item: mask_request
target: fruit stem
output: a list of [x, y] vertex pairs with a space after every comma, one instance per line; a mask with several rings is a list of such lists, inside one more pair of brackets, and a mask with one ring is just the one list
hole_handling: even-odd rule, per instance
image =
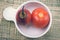
[[24, 16], [24, 7], [23, 5], [22, 12], [23, 18]]

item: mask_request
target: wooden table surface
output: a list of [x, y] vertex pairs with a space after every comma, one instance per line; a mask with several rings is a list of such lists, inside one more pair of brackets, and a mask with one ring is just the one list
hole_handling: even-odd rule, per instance
[[51, 28], [48, 32], [48, 33], [43, 36], [39, 38], [34, 39], [30, 38], [27, 38], [20, 34], [16, 28], [14, 22], [8, 21], [4, 19], [2, 13], [3, 15], [3, 11], [6, 7], [11, 6], [15, 8], [16, 8], [21, 4], [27, 1], [28, 0], [0, 0], [0, 40], [60, 40], [60, 0], [40, 0], [38, 1], [42, 2], [48, 6], [52, 14], [52, 17], [53, 19]]

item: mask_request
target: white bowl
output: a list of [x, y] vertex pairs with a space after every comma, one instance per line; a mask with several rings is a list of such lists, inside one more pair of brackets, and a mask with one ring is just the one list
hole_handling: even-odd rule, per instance
[[[23, 35], [30, 38], [37, 38], [42, 36], [47, 33], [51, 26], [51, 23], [52, 23], [52, 16], [51, 13], [49, 9], [46, 5], [41, 2], [38, 1], [27, 1], [27, 2], [25, 2], [19, 6], [17, 9], [14, 9], [12, 7], [9, 7], [4, 10], [3, 15], [6, 20], [10, 20], [11, 21], [11, 20], [15, 22], [16, 27], [20, 33]], [[19, 9], [20, 10], [24, 5], [26, 9], [28, 9], [32, 13], [33, 10], [36, 8], [38, 8], [38, 7], [43, 7], [45, 10], [48, 11], [50, 17], [50, 21], [47, 27], [43, 29], [40, 29], [40, 28], [36, 28], [31, 25], [29, 27], [25, 25], [25, 26], [20, 25], [18, 26], [17, 22], [16, 22], [16, 15]], [[7, 15], [8, 12], [7, 12], [9, 10], [10, 12], [9, 12], [10, 14]], [[7, 16], [5, 16], [6, 14]], [[11, 13], [11, 12], [13, 12]], [[13, 13], [15, 13], [13, 14]], [[10, 17], [8, 18], [8, 17]], [[10, 10], [9, 9], [10, 9]], [[12, 11], [11, 11], [12, 10]], [[14, 10], [14, 11], [13, 11]], [[9, 16], [10, 15], [10, 16]]]

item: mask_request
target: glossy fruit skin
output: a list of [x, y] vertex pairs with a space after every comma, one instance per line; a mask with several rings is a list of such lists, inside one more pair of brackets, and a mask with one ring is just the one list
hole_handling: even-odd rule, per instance
[[43, 28], [47, 27], [48, 23], [49, 25], [50, 17], [47, 11], [43, 8], [35, 8], [37, 9], [33, 10], [32, 15], [32, 22], [35, 27], [39, 28]]
[[25, 14], [26, 12], [26, 17], [22, 19], [22, 18], [19, 17], [19, 16], [22, 11], [23, 10], [19, 10], [17, 13], [16, 18], [17, 23], [20, 24], [24, 25], [27, 24], [27, 25], [30, 24], [31, 20], [31, 13], [28, 11], [30, 10], [24, 9]]

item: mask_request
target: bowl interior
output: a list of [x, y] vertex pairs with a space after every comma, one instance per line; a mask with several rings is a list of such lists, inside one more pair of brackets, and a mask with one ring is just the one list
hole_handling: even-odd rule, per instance
[[[32, 24], [28, 25], [21, 25], [17, 24], [17, 26], [20, 32], [25, 36], [34, 38], [35, 37], [39, 37], [43, 35], [47, 30], [49, 27], [50, 21], [48, 25], [46, 28], [43, 29], [39, 28], [32, 27], [34, 26]], [[47, 11], [48, 11], [44, 5], [41, 4], [37, 2], [29, 2], [25, 4], [24, 5], [26, 9], [27, 9], [32, 13], [33, 10], [37, 8], [42, 7]], [[21, 8], [22, 8], [22, 7], [21, 6]], [[48, 12], [48, 13], [49, 13], [50, 12]]]

